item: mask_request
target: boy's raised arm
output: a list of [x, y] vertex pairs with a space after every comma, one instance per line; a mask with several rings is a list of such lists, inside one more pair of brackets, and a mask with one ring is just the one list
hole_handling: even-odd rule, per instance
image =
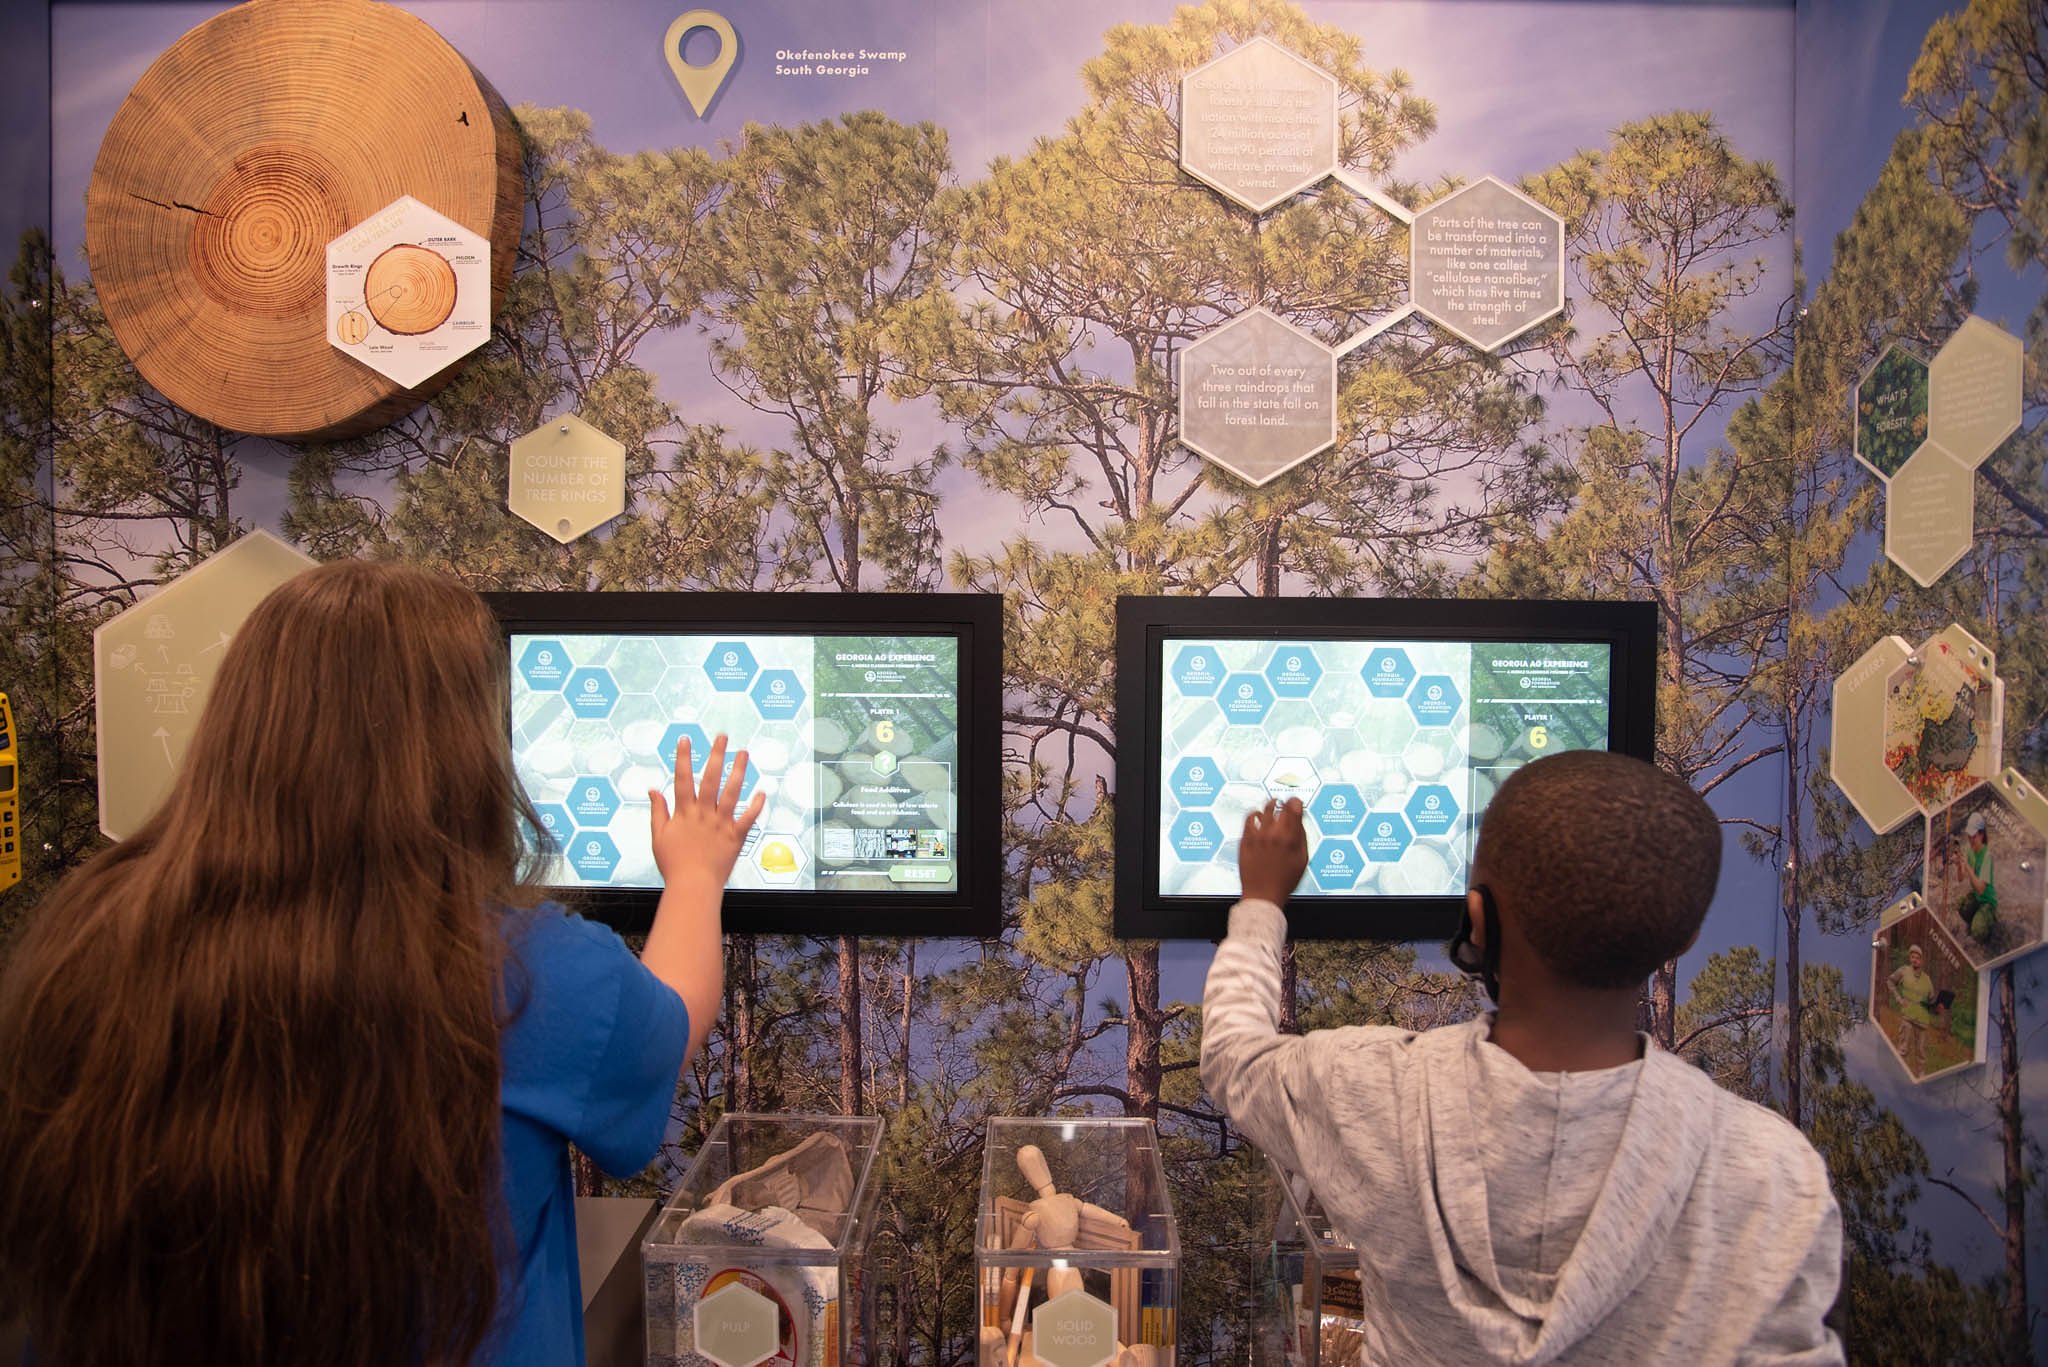
[[1246, 1137], [1292, 1172], [1304, 1171], [1303, 1154], [1305, 1131], [1329, 1126], [1320, 1088], [1313, 1077], [1307, 1037], [1280, 1034], [1281, 956], [1287, 934], [1282, 905], [1306, 869], [1307, 846], [1298, 799], [1281, 808], [1271, 803], [1247, 816], [1238, 854], [1244, 897], [1230, 912], [1229, 934], [1219, 947], [1208, 976], [1204, 993], [1201, 1074], [1205, 1087]]

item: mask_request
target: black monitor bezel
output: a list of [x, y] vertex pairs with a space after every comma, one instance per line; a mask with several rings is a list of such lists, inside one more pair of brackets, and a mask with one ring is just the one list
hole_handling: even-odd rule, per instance
[[[956, 793], [958, 829], [954, 845], [960, 873], [954, 891], [904, 893], [734, 889], [725, 893], [723, 924], [727, 933], [992, 938], [1001, 930], [1001, 747], [1003, 598], [993, 594], [931, 593], [568, 591], [493, 592], [482, 595], [498, 621], [510, 668], [510, 639], [514, 634], [681, 633], [951, 635], [960, 641], [960, 770]], [[574, 911], [626, 933], [644, 933], [651, 927], [660, 890], [563, 885], [546, 889]]]
[[[1657, 617], [1655, 604], [1641, 601], [1357, 598], [1122, 597], [1117, 602], [1117, 780], [1114, 927], [1119, 938], [1220, 940], [1227, 928], [1228, 897], [1163, 896], [1159, 891], [1160, 761], [1165, 647], [1172, 639], [1220, 637], [1241, 639], [1344, 639], [1609, 643], [1613, 649], [1610, 671], [1610, 749], [1654, 761]], [[1456, 932], [1464, 904], [1462, 896], [1369, 897], [1341, 895], [1294, 899], [1287, 908], [1290, 932], [1295, 938], [1403, 941], [1446, 939]]]

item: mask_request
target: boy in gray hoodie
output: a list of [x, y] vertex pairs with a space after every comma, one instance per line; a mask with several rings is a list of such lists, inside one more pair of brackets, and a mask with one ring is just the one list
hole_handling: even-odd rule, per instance
[[1205, 987], [1201, 1078], [1244, 1134], [1315, 1190], [1332, 1222], [1360, 1250], [1367, 1363], [1840, 1364], [1843, 1347], [1822, 1322], [1838, 1287], [1842, 1228], [1823, 1163], [1802, 1135], [1775, 1113], [1723, 1091], [1691, 1064], [1657, 1049], [1634, 1028], [1641, 982], [1695, 940], [1718, 876], [1722, 832], [1710, 809], [1689, 787], [1642, 760], [1587, 750], [1543, 758], [1509, 776], [1486, 809], [1455, 960], [1484, 978], [1496, 1011], [1462, 1024], [1421, 1032], [1374, 1026], [1279, 1034], [1283, 903], [1299, 882], [1308, 856], [1299, 800], [1248, 815], [1238, 857], [1243, 889]]

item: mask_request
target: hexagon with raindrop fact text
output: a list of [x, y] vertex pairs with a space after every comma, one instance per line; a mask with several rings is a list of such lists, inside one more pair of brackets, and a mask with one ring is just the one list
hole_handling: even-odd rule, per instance
[[1974, 539], [1974, 472], [1932, 440], [1915, 452], [1890, 480], [1885, 490], [1885, 554], [1923, 587], [1931, 586], [1967, 553]]
[[1980, 317], [1969, 316], [1936, 354], [1928, 369], [1927, 390], [1928, 437], [1973, 471], [2021, 424], [2023, 407], [2024, 357], [2020, 339]]
[[1184, 445], [1252, 486], [1261, 486], [1336, 443], [1337, 360], [1334, 351], [1261, 306], [1244, 313], [1192, 342], [1182, 354], [1178, 397], [1180, 437]]
[[1927, 364], [1905, 346], [1894, 343], [1860, 376], [1852, 395], [1854, 426], [1852, 454], [1882, 479], [1890, 479], [1927, 440], [1929, 428], [1929, 377]]
[[1563, 222], [1558, 215], [1491, 176], [1480, 178], [1417, 212], [1411, 227], [1411, 297], [1416, 310], [1474, 346], [1490, 352], [1564, 309]]
[[229, 643], [251, 611], [274, 588], [316, 562], [267, 532], [257, 531], [239, 539], [94, 630], [93, 645], [100, 829], [112, 839], [123, 839], [142, 825], [169, 791]]
[[1116, 1308], [1082, 1290], [1070, 1290], [1043, 1303], [1032, 1314], [1032, 1355], [1048, 1367], [1100, 1367], [1116, 1356], [1118, 1349]]
[[1185, 74], [1181, 84], [1180, 163], [1184, 170], [1256, 213], [1262, 213], [1330, 175], [1338, 166], [1338, 89], [1336, 79], [1268, 38], [1256, 37]]
[[564, 545], [621, 515], [625, 509], [625, 445], [574, 415], [562, 415], [512, 441], [508, 452], [508, 510]]
[[574, 670], [563, 689], [575, 717], [584, 720], [602, 719], [609, 716], [619, 697], [619, 690], [609, 671], [601, 667], [585, 667]]
[[780, 1313], [773, 1301], [739, 1282], [731, 1282], [699, 1300], [692, 1308], [692, 1328], [697, 1352], [720, 1367], [753, 1367], [778, 1353], [781, 1338]]

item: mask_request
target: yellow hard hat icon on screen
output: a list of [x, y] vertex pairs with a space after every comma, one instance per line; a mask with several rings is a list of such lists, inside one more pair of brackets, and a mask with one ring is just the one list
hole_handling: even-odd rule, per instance
[[759, 856], [759, 865], [765, 873], [794, 873], [798, 867], [795, 852], [785, 841], [771, 840], [764, 845]]

